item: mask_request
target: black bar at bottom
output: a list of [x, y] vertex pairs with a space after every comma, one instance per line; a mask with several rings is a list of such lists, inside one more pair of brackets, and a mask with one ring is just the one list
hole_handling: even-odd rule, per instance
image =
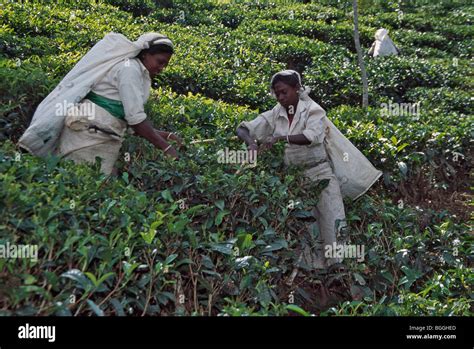
[[[239, 318], [221, 317], [102, 317], [2, 317], [0, 321], [0, 349], [31, 347], [53, 347], [70, 348], [75, 346], [120, 344], [118, 345], [155, 343], [159, 346], [166, 344], [176, 345], [193, 344], [203, 344], [224, 347], [230, 344], [245, 346], [259, 344], [267, 345], [273, 343], [280, 345], [288, 344], [292, 347], [324, 345], [334, 344], [338, 348], [345, 345], [376, 345], [382, 347], [386, 345], [400, 345], [404, 348], [429, 346], [431, 348], [473, 348], [473, 320], [468, 317], [280, 317], [243, 317]], [[54, 342], [53, 339], [53, 328], [48, 326], [54, 326]]]

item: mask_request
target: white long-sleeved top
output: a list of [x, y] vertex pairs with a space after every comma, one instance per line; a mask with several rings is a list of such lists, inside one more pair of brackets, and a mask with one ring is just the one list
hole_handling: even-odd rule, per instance
[[248, 129], [251, 137], [260, 142], [264, 142], [269, 136], [282, 136], [303, 134], [311, 143], [307, 145], [286, 144], [285, 161], [290, 164], [319, 162], [324, 160], [328, 157], [323, 143], [325, 136], [326, 127], [324, 120], [326, 113], [317, 103], [311, 100], [299, 100], [292, 122], [290, 127], [288, 116], [285, 108], [278, 103], [273, 109], [262, 113], [253, 120], [243, 122], [239, 125]]
[[132, 58], [120, 62], [112, 67], [102, 80], [97, 83], [92, 89], [94, 93], [107, 98], [121, 101], [124, 107], [125, 115], [125, 120], [128, 125], [135, 125], [145, 120], [147, 116], [144, 110], [144, 106], [150, 96], [151, 80], [148, 70], [138, 58]]

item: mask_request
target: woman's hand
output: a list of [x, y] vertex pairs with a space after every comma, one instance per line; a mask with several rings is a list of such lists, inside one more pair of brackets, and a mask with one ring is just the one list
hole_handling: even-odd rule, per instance
[[[143, 120], [140, 124], [132, 125], [132, 127], [135, 133], [151, 142], [155, 147], [162, 150], [166, 155], [170, 156], [175, 159], [179, 158], [178, 154], [175, 148], [166, 141], [166, 139], [169, 135], [169, 133], [165, 133], [161, 131], [156, 130], [148, 119]], [[181, 140], [176, 136], [176, 141]]]
[[171, 146], [168, 150], [164, 151], [165, 154], [177, 160], [179, 159], [178, 153], [177, 152], [175, 148]]
[[166, 138], [167, 140], [171, 140], [176, 142], [179, 148], [183, 147], [184, 144], [182, 139], [177, 135], [174, 133], [168, 133], [167, 137]]
[[281, 137], [277, 137], [271, 136], [273, 137], [269, 137], [263, 144], [262, 143], [261, 150], [265, 151], [271, 149], [275, 143], [281, 139]]
[[161, 131], [157, 129], [155, 129], [155, 133], [156, 132], [168, 142], [169, 141], [173, 141], [177, 143], [178, 147], [178, 148], [182, 148], [184, 146], [184, 142], [183, 141], [177, 134], [170, 132], [165, 131]]
[[247, 147], [248, 153], [248, 158], [250, 163], [255, 163], [257, 157], [258, 151], [258, 146], [256, 143], [252, 143]]

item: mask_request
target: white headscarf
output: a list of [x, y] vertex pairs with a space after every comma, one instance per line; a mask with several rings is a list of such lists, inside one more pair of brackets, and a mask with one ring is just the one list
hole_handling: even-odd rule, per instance
[[388, 33], [388, 30], [383, 28], [379, 29], [378, 29], [375, 34], [375, 39], [381, 41], [383, 40]]
[[279, 76], [287, 76], [296, 75], [300, 86], [299, 92], [298, 90], [299, 99], [305, 101], [310, 99], [309, 94], [312, 90], [308, 87], [303, 86], [301, 76], [297, 71], [293, 70], [283, 70], [273, 75], [271, 79], [270, 86], [271, 93], [272, 97], [276, 98], [276, 96], [273, 87], [273, 83], [276, 77]]
[[159, 33], [155, 33], [151, 32], [152, 33], [147, 33], [140, 36], [137, 41], [134, 42], [134, 44], [143, 49], [147, 49], [151, 47], [153, 45], [163, 44], [172, 47], [170, 48], [174, 48], [172, 41], [166, 36]]

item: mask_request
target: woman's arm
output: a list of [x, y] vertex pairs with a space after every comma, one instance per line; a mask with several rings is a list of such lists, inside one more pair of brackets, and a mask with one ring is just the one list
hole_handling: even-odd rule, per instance
[[254, 139], [251, 137], [248, 129], [244, 127], [240, 126], [237, 130], [237, 136], [241, 139], [247, 144], [247, 148], [249, 152], [249, 158], [252, 163], [257, 160], [256, 159], [258, 151], [258, 146]]
[[237, 130], [237, 136], [247, 144], [247, 146], [257, 146], [257, 144], [253, 138], [251, 137], [248, 129], [244, 127], [240, 126]]
[[183, 141], [177, 134], [165, 131], [162, 131], [155, 129], [155, 132], [159, 133], [160, 136], [166, 140], [171, 140], [177, 142], [178, 146], [181, 147], [183, 146]]
[[308, 145], [312, 143], [302, 134], [301, 134], [296, 135], [282, 136], [272, 137], [268, 140], [261, 146], [262, 150], [267, 150], [271, 148], [276, 142], [282, 141], [287, 142], [289, 141], [289, 144], [304, 145]]
[[297, 134], [299, 135], [289, 135], [287, 140], [287, 136], [283, 136], [279, 137], [281, 141], [282, 139], [289, 142], [290, 144], [303, 145], [308, 145], [312, 143], [307, 139], [305, 135], [301, 134]]
[[368, 55], [373, 55], [375, 47], [375, 42], [374, 42], [368, 52]]
[[153, 127], [152, 123], [147, 119], [135, 125], [131, 125], [132, 129], [134, 130], [136, 134], [146, 139], [150, 142], [156, 147], [164, 151], [168, 155], [178, 160], [178, 156], [177, 152]]

